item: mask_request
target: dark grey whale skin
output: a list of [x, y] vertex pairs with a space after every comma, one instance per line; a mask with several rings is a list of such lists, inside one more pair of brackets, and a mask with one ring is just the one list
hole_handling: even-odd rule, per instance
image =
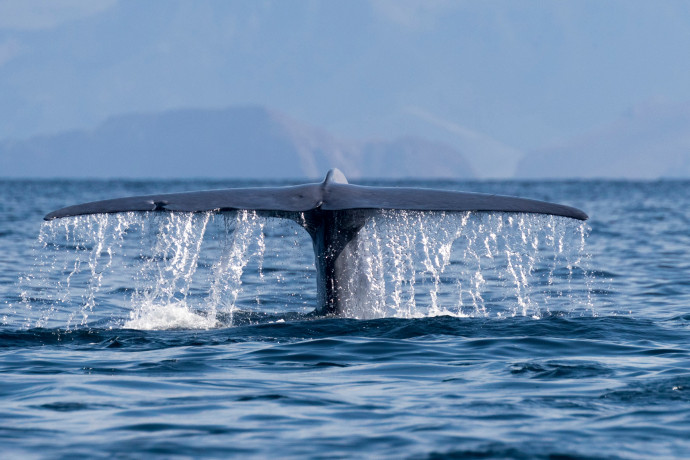
[[323, 182], [296, 186], [215, 190], [119, 198], [87, 203], [66, 207], [47, 214], [45, 220], [79, 215], [136, 211], [145, 212], [157, 211], [162, 212], [224, 212], [238, 210], [252, 210], [263, 216], [291, 219], [301, 225], [312, 237], [317, 275], [318, 314], [332, 315], [340, 313], [340, 292], [345, 283], [340, 279], [347, 271], [339, 263], [339, 257], [345, 248], [370, 217], [380, 210], [404, 210], [457, 212], [464, 211], [532, 213], [554, 215], [586, 221], [588, 216], [580, 210], [572, 207], [541, 201], [507, 196], [418, 188], [362, 186], [350, 184], [339, 170], [331, 169]]

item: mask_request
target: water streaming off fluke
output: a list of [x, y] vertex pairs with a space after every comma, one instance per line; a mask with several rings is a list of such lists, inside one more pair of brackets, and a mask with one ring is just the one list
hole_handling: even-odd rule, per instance
[[[137, 329], [208, 328], [232, 326], [240, 321], [276, 321], [287, 316], [309, 314], [316, 306], [315, 270], [310, 237], [299, 225], [289, 220], [261, 217], [250, 210], [222, 214], [204, 213], [129, 213], [88, 215], [45, 222], [41, 230], [32, 270], [20, 279], [21, 303], [14, 306], [15, 315], [27, 326], [79, 328], [96, 324]], [[342, 315], [357, 318], [401, 317], [405, 318], [444, 315], [483, 317], [527, 316], [538, 318], [548, 313], [595, 314], [591, 301], [592, 278], [588, 273], [588, 256], [585, 250], [586, 224], [566, 218], [544, 215], [462, 212], [380, 211], [369, 220], [341, 256], [346, 258], [349, 276]]]

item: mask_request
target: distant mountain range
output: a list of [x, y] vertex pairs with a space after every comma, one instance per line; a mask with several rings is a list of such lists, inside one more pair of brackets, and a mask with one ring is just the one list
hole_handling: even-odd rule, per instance
[[0, 142], [0, 177], [97, 177], [154, 178], [192, 177], [225, 178], [321, 178], [329, 168], [338, 167], [350, 178], [470, 178], [481, 177], [552, 178], [613, 178], [654, 179], [664, 177], [690, 177], [690, 104], [668, 105], [657, 104], [637, 107], [616, 121], [584, 135], [524, 154], [488, 137], [454, 125], [448, 128], [453, 135], [443, 143], [417, 137], [406, 137], [390, 140], [355, 140], [339, 138], [323, 129], [307, 125], [280, 113], [261, 107], [235, 107], [223, 109], [187, 109], [145, 114], [130, 114], [109, 118], [95, 128]]
[[284, 115], [259, 107], [234, 107], [225, 109], [188, 109], [146, 114], [131, 114], [110, 118], [94, 129], [39, 136], [21, 140], [0, 140], [0, 177], [140, 177], [283, 178], [322, 177], [329, 168], [338, 167], [349, 177], [371, 177], [390, 178], [411, 177], [474, 178], [473, 169], [460, 152], [449, 145], [413, 137], [390, 140], [360, 141], [339, 139], [324, 130], [300, 123]]
[[558, 145], [528, 153], [517, 165], [516, 176], [526, 178], [627, 178], [652, 179], [667, 177], [690, 177], [690, 104], [668, 105], [657, 104], [637, 107], [616, 121], [577, 138], [568, 140]]

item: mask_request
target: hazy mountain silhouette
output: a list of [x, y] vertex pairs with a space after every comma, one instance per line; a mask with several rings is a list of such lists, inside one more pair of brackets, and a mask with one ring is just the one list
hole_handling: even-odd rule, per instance
[[224, 109], [186, 109], [148, 114], [130, 114], [110, 118], [94, 129], [31, 137], [23, 140], [8, 140], [0, 142], [0, 177], [231, 177], [266, 178], [321, 177], [330, 167], [339, 167], [350, 177], [441, 177], [466, 178], [475, 176], [470, 166], [461, 153], [447, 145], [416, 138], [403, 138], [390, 141], [356, 141], [339, 139], [324, 130], [302, 124], [284, 115], [259, 107], [235, 107]]
[[654, 179], [664, 177], [690, 177], [690, 104], [669, 106], [656, 104], [641, 106], [634, 108], [618, 120], [584, 136], [572, 139], [557, 146], [542, 149], [527, 154], [517, 166], [517, 177], [525, 177], [572, 178], [570, 177], [593, 178], [597, 177]]

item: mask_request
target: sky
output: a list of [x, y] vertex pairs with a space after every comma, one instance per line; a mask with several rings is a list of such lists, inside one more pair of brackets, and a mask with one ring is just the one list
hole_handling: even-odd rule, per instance
[[638, 107], [653, 104], [674, 104], [690, 102], [690, 1], [654, 0], [562, 1], [366, 0], [330, 1], [132, 0], [0, 0], [0, 140], [94, 127], [112, 115], [135, 112], [154, 112], [178, 108], [218, 108], [240, 105], [262, 105], [348, 138], [370, 139], [417, 135], [454, 144], [471, 135], [522, 153], [585, 133]]

